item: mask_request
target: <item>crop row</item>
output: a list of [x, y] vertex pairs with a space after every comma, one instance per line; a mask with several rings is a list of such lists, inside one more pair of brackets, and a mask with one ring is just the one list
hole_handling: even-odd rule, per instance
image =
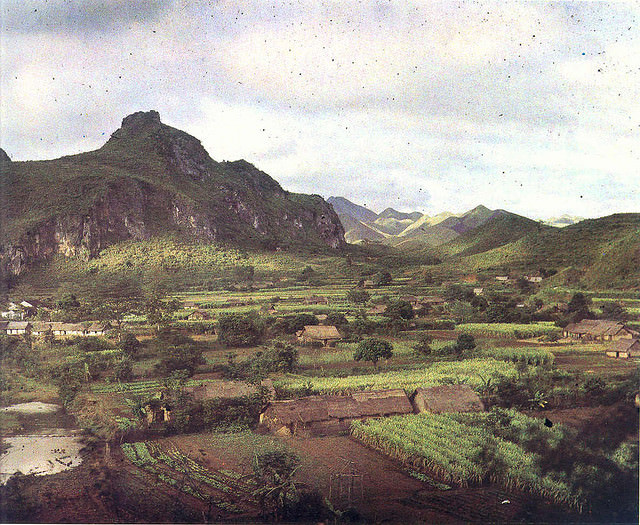
[[525, 450], [519, 445], [496, 436], [486, 427], [464, 423], [449, 415], [424, 414], [420, 415], [395, 416], [390, 418], [353, 422], [351, 429], [352, 435], [367, 445], [416, 468], [431, 472], [446, 482], [464, 486], [490, 481], [501, 485], [508, 490], [512, 489], [525, 490], [553, 501], [580, 507], [579, 496], [572, 494], [567, 484], [543, 473], [538, 464], [538, 456]]
[[515, 365], [509, 362], [488, 358], [475, 358], [461, 361], [437, 362], [427, 367], [413, 370], [394, 371], [372, 374], [344, 377], [319, 377], [311, 379], [307, 376], [295, 375], [288, 375], [273, 382], [276, 388], [287, 389], [298, 389], [307, 388], [311, 381], [311, 390], [323, 394], [339, 394], [362, 390], [373, 390], [395, 388], [401, 388], [410, 391], [418, 387], [425, 387], [446, 384], [466, 383], [475, 388], [483, 386], [488, 379], [495, 376], [516, 377], [517, 373]]
[[537, 337], [545, 335], [561, 335], [561, 330], [552, 323], [541, 322], [541, 323], [524, 324], [510, 323], [471, 323], [461, 324], [456, 327], [457, 331], [470, 334], [475, 336], [515, 338], [523, 339]]

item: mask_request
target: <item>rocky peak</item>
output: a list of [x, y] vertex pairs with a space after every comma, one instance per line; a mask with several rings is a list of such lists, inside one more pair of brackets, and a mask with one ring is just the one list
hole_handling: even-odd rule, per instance
[[144, 112], [136, 112], [127, 116], [123, 119], [121, 127], [111, 135], [111, 139], [118, 139], [137, 138], [149, 135], [163, 126], [158, 112], [154, 110]]
[[7, 153], [2, 149], [0, 147], [0, 162], [4, 163], [7, 162], [11, 162], [11, 160]]

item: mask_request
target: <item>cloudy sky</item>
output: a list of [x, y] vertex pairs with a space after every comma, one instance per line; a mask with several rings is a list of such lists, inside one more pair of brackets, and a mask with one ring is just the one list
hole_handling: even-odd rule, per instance
[[459, 213], [480, 203], [542, 219], [564, 213], [593, 217], [627, 211], [640, 212], [640, 10], [637, 3], [608, 2], [480, 2], [417, 0], [271, 1], [263, 0], [2, 0], [0, 144], [14, 160], [46, 159], [98, 148], [129, 112], [157, 108], [164, 122], [197, 136], [215, 160], [247, 159], [292, 191], [344, 196], [379, 212], [386, 207], [435, 213], [446, 209]]

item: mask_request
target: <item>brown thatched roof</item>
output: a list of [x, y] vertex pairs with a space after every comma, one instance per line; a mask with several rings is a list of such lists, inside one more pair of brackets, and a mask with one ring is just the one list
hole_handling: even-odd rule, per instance
[[359, 403], [361, 416], [383, 416], [393, 414], [402, 414], [411, 413], [413, 410], [412, 406], [403, 389], [388, 390], [364, 392], [357, 392], [351, 395]]
[[411, 413], [413, 408], [403, 389], [392, 390], [369, 392], [360, 392], [349, 395], [339, 396], [322, 395], [310, 396], [291, 400], [277, 401], [272, 402], [263, 413], [263, 420], [269, 423], [284, 425], [290, 425], [294, 423], [307, 423], [325, 421], [333, 419], [354, 419], [358, 418]]
[[454, 412], [461, 412], [484, 411], [484, 405], [479, 397], [468, 385], [462, 384], [456, 385], [443, 385], [435, 387], [425, 388], [417, 388], [414, 397], [414, 403], [420, 411], [427, 411], [435, 413]]
[[300, 334], [300, 337], [307, 339], [320, 340], [335, 340], [343, 338], [336, 327], [331, 325], [326, 326], [322, 325], [306, 325]]
[[621, 340], [614, 341], [607, 347], [607, 351], [612, 351], [621, 352], [625, 353], [633, 350], [638, 351], [640, 350], [640, 340], [636, 339], [619, 339]]
[[568, 333], [581, 334], [595, 336], [614, 336], [616, 335], [621, 331], [626, 329], [623, 323], [617, 321], [605, 320], [593, 320], [585, 319], [577, 323], [570, 323], [565, 329]]

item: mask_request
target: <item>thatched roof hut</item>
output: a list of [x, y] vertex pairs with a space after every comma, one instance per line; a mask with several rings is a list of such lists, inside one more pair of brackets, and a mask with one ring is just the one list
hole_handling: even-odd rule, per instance
[[564, 337], [570, 337], [576, 339], [580, 339], [598, 341], [611, 341], [623, 338], [631, 338], [633, 334], [622, 322], [611, 320], [595, 320], [585, 319], [577, 323], [572, 323], [566, 326], [563, 332]]
[[640, 339], [621, 339], [612, 342], [608, 347], [605, 354], [609, 357], [618, 358], [631, 358], [640, 357]]
[[412, 413], [412, 407], [405, 393], [402, 389], [356, 393], [349, 395], [337, 396], [323, 395], [309, 396], [297, 399], [272, 402], [261, 415], [260, 423], [273, 432], [289, 435], [320, 435], [335, 434], [348, 431], [351, 421], [358, 419]]
[[343, 338], [336, 327], [332, 325], [306, 325], [302, 331], [298, 332], [299, 339], [304, 342], [321, 342], [326, 347], [330, 342], [334, 342]]
[[473, 412], [484, 411], [485, 407], [480, 398], [467, 384], [458, 384], [456, 385], [443, 385], [435, 387], [425, 388], [417, 388], [413, 396], [413, 404], [418, 412], [446, 413], [449, 412]]
[[235, 398], [258, 393], [258, 387], [245, 382], [221, 380], [210, 380], [195, 386], [189, 386], [185, 388], [185, 391], [192, 394], [195, 400], [202, 401], [210, 399]]

